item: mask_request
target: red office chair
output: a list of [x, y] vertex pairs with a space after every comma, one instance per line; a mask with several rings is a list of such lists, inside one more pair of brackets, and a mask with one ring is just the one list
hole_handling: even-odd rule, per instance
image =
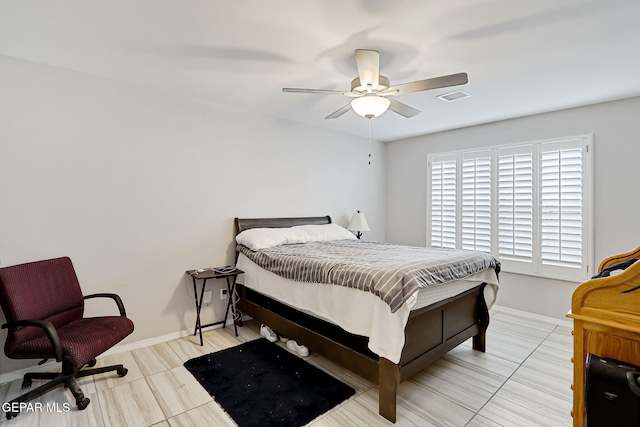
[[[85, 409], [91, 402], [84, 395], [76, 381], [79, 377], [114, 371], [121, 377], [127, 375], [127, 369], [120, 365], [81, 370], [86, 365], [93, 367], [96, 363], [95, 358], [133, 332], [134, 325], [127, 317], [122, 301], [118, 295], [105, 293], [83, 296], [71, 260], [65, 257], [0, 268], [0, 305], [8, 322], [1, 327], [9, 330], [4, 350], [7, 357], [14, 359], [42, 359], [41, 364], [52, 358], [62, 363], [62, 372], [51, 373], [37, 372], [24, 374], [22, 388], [31, 387], [32, 379], [52, 379], [46, 383], [9, 402], [9, 408], [16, 408], [20, 402], [27, 402], [61, 385], [69, 388], [75, 398], [79, 410]], [[112, 298], [118, 306], [120, 316], [83, 318], [84, 300], [96, 297]], [[7, 420], [19, 413], [7, 411]]]

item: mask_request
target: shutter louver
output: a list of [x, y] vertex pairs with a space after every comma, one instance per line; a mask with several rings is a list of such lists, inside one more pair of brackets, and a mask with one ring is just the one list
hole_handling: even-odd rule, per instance
[[491, 246], [491, 160], [490, 156], [467, 158], [462, 160], [462, 175], [461, 179], [462, 195], [461, 203], [462, 207], [461, 219], [462, 223], [461, 236], [461, 247], [464, 249], [491, 252]]
[[502, 154], [511, 150], [501, 150], [498, 161], [498, 250], [500, 256], [522, 261], [532, 262], [533, 252], [533, 155], [529, 147], [529, 152]]
[[541, 155], [541, 256], [543, 264], [582, 268], [582, 226], [582, 152], [580, 148], [562, 149], [543, 151]]
[[456, 248], [456, 161], [452, 160], [434, 161], [431, 168], [431, 245], [436, 247], [451, 248]]

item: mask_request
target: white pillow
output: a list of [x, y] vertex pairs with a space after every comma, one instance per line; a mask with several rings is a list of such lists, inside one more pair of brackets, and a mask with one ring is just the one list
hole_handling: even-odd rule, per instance
[[306, 232], [311, 242], [318, 241], [343, 240], [348, 239], [356, 239], [356, 236], [346, 229], [336, 224], [330, 223], [332, 224], [316, 225], [305, 225], [292, 227], [292, 229], [297, 229]]
[[309, 241], [309, 237], [307, 233], [302, 230], [297, 230], [293, 228], [254, 228], [243, 231], [236, 236], [236, 242], [243, 245], [254, 251], [280, 245], [289, 244], [305, 243]]

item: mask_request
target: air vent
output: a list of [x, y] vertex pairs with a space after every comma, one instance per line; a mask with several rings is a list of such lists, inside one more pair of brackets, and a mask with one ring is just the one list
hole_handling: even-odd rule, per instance
[[472, 96], [464, 90], [459, 90], [453, 92], [437, 96], [440, 99], [447, 102], [452, 102], [467, 98]]

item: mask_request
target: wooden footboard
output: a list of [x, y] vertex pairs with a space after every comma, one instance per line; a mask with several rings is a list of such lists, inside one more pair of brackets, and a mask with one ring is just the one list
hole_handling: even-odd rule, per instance
[[337, 326], [294, 309], [257, 292], [239, 285], [240, 299], [236, 306], [242, 313], [250, 316], [259, 322], [267, 324], [282, 334], [303, 343], [312, 350], [364, 378], [379, 385], [379, 411], [381, 415], [392, 422], [396, 421], [396, 393], [398, 384], [421, 370], [459, 344], [473, 337], [473, 348], [484, 352], [485, 334], [489, 320], [488, 312], [483, 293], [485, 285], [483, 284], [459, 295], [412, 312], [405, 329], [405, 343], [400, 362], [396, 364], [384, 358], [380, 358], [367, 348], [367, 338], [351, 334]]

